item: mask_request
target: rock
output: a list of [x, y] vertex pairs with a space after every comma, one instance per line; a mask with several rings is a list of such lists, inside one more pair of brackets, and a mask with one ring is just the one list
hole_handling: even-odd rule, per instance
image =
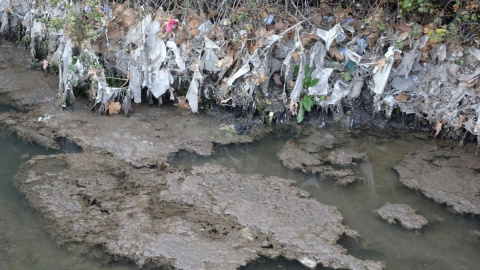
[[450, 206], [458, 213], [467, 213], [480, 214], [480, 183], [479, 179], [480, 171], [480, 157], [475, 154], [475, 145], [473, 144], [462, 147], [443, 147], [430, 142], [414, 153], [406, 156], [400, 164], [394, 167], [399, 174], [399, 181], [410, 188], [420, 190], [427, 197], [432, 199], [436, 202]]
[[415, 229], [420, 229], [428, 223], [428, 222], [423, 216], [416, 214], [414, 209], [412, 209], [409, 205], [403, 204], [391, 204], [387, 203], [376, 211], [380, 217], [388, 222], [388, 223], [393, 224], [399, 222], [401, 226], [405, 228], [410, 230]]
[[126, 163], [111, 156], [90, 153], [38, 156], [23, 164], [15, 178], [16, 184], [32, 206], [40, 212], [48, 222], [53, 232], [62, 243], [81, 243], [91, 246], [100, 246], [116, 257], [130, 258], [140, 266], [169, 266], [178, 269], [235, 269], [261, 256], [273, 258], [280, 256], [300, 261], [310, 268], [315, 268], [318, 264], [336, 269], [382, 269], [383, 263], [359, 259], [347, 254], [345, 249], [336, 243], [341, 235], [357, 236], [356, 232], [342, 224], [342, 216], [334, 206], [328, 206], [308, 198], [308, 192], [291, 186], [292, 181], [274, 177], [266, 177], [259, 175], [246, 176], [220, 166], [208, 165], [194, 168], [191, 173], [175, 171], [163, 172], [147, 168], [135, 169]]

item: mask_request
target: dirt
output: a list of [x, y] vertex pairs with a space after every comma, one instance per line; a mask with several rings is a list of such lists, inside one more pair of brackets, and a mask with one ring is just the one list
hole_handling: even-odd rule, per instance
[[70, 108], [61, 110], [56, 102], [58, 83], [58, 78], [52, 75], [47, 75], [40, 71], [34, 72], [28, 69], [28, 58], [23, 51], [16, 49], [4, 40], [0, 48], [0, 55], [9, 56], [1, 60], [6, 66], [0, 73], [0, 77], [5, 83], [0, 86], [0, 102], [12, 104], [28, 112], [12, 112], [0, 115], [0, 126], [17, 134], [24, 139], [33, 141], [51, 148], [57, 148], [55, 138], [66, 138], [82, 147], [83, 149], [111, 154], [137, 167], [148, 166], [160, 166], [164, 164], [170, 155], [181, 150], [186, 150], [201, 155], [208, 155], [212, 153], [213, 144], [247, 143], [264, 136], [271, 131], [271, 127], [262, 125], [255, 125], [248, 131], [237, 132], [238, 126], [242, 126], [245, 121], [241, 119], [236, 119], [232, 114], [213, 110], [208, 113], [194, 114], [171, 105], [165, 105], [161, 107], [150, 107], [143, 104], [134, 104], [134, 113], [128, 118], [119, 115], [113, 116], [97, 116], [87, 106], [86, 101], [80, 99]]
[[403, 227], [409, 230], [420, 229], [429, 222], [424, 217], [414, 212], [417, 212], [408, 205], [404, 204], [393, 204], [387, 203], [376, 211], [379, 216], [386, 221], [391, 224], [399, 223]]
[[100, 246], [115, 257], [132, 259], [140, 266], [168, 266], [180, 269], [235, 269], [261, 256], [275, 258], [279, 256], [298, 260], [311, 269], [318, 264], [337, 269], [382, 269], [383, 263], [357, 259], [347, 254], [346, 250], [335, 242], [344, 234], [354, 237], [358, 234], [342, 224], [342, 216], [335, 207], [324, 205], [309, 198], [307, 193], [291, 186], [289, 181], [275, 177], [245, 176], [221, 167], [206, 165], [190, 173], [174, 171], [168, 164], [169, 157], [180, 150], [186, 150], [201, 155], [212, 154], [214, 144], [247, 143], [264, 136], [272, 130], [272, 126], [251, 124], [245, 131], [245, 120], [224, 111], [214, 110], [197, 114], [170, 105], [152, 106], [136, 104], [130, 117], [97, 115], [79, 98], [71, 108], [59, 108], [57, 101], [57, 78], [39, 71], [30, 70], [28, 57], [12, 45], [2, 40], [0, 56], [8, 55], [8, 59], [2, 58], [3, 68], [0, 72], [0, 78], [8, 83], [2, 84], [0, 102], [13, 105], [18, 109], [0, 114], [0, 127], [16, 134], [23, 138], [54, 149], [81, 149], [82, 153], [35, 157], [22, 166], [16, 179], [19, 188], [33, 207], [44, 215], [47, 225], [60, 243], [85, 244], [90, 247]]
[[[154, 266], [165, 265], [180, 269], [234, 269], [261, 256], [295, 259], [312, 268], [319, 264], [336, 269], [382, 269], [383, 263], [359, 259], [347, 254], [346, 250], [336, 243], [340, 235], [357, 236], [355, 232], [342, 224], [342, 217], [336, 208], [308, 198], [307, 193], [291, 186], [291, 182], [277, 177], [246, 176], [218, 166], [208, 165], [196, 168], [191, 172], [182, 172], [171, 168], [168, 163], [169, 157], [182, 149], [201, 155], [212, 154], [214, 144], [248, 143], [263, 137], [273, 130], [273, 126], [257, 123], [245, 130], [245, 119], [234, 118], [232, 114], [216, 110], [194, 114], [171, 105], [153, 106], [134, 104], [133, 113], [130, 117], [97, 115], [80, 98], [68, 109], [59, 108], [57, 100], [58, 77], [30, 70], [29, 57], [7, 42], [0, 41], [0, 102], [14, 105], [18, 110], [0, 114], [0, 127], [16, 134], [23, 138], [54, 149], [61, 149], [63, 141], [83, 149], [83, 153], [36, 157], [24, 164], [16, 178], [18, 187], [34, 208], [43, 214], [60, 243], [77, 243], [102, 247], [115, 257], [131, 259], [141, 266]], [[433, 151], [426, 148], [407, 158], [396, 168], [405, 184], [422, 190], [426, 196], [452, 206], [459, 212], [478, 213], [478, 190], [473, 177], [478, 175], [478, 157], [458, 155], [459, 161], [451, 157], [451, 149], [443, 149], [439, 159], [431, 159]], [[355, 134], [349, 131], [334, 132], [320, 129], [304, 129], [298, 138], [285, 144], [278, 156], [286, 167], [310, 173], [320, 173], [334, 178], [343, 185], [359, 180], [351, 170], [368, 157], [361, 151], [349, 151], [344, 145], [347, 138]], [[434, 174], [435, 183], [425, 178], [430, 173]], [[410, 178], [409, 174], [419, 176], [422, 181]], [[436, 172], [443, 169], [441, 176], [437, 176]]]
[[382, 269], [382, 263], [359, 259], [347, 254], [345, 249], [336, 243], [341, 235], [356, 237], [357, 233], [342, 224], [342, 216], [334, 206], [328, 206], [308, 198], [307, 192], [291, 186], [294, 182], [276, 177], [266, 177], [259, 175], [246, 176], [216, 165], [206, 165], [194, 168], [192, 172], [166, 171], [145, 168], [137, 169], [109, 155], [90, 153], [77, 154], [66, 154], [35, 157], [22, 165], [16, 178], [16, 184], [31, 204], [50, 222], [52, 230], [63, 243], [83, 243], [93, 246], [103, 246], [109, 253], [134, 260], [140, 266], [171, 265], [178, 269], [235, 269], [261, 256], [274, 258], [280, 256], [298, 260], [308, 267], [313, 268], [318, 264], [335, 269]]
[[436, 203], [445, 204], [458, 213], [467, 213], [480, 214], [480, 182], [478, 181], [480, 174], [480, 157], [475, 154], [475, 149], [467, 147], [460, 147], [452, 142], [446, 142], [437, 144], [433, 142], [426, 144], [420, 149], [414, 153], [407, 155], [401, 163], [395, 167], [400, 176], [399, 181], [411, 189], [418, 189], [427, 197], [433, 199]]
[[314, 129], [304, 129], [298, 140], [294, 141], [290, 141], [286, 143], [277, 155], [283, 165], [291, 169], [300, 170], [305, 173], [321, 174], [328, 177], [331, 177], [340, 184], [345, 185], [362, 179], [352, 172], [352, 167], [359, 164], [363, 160], [367, 159], [366, 153], [362, 152], [356, 152], [345, 147], [344, 145], [346, 137], [352, 136], [350, 132], [341, 130], [334, 132], [332, 130]]

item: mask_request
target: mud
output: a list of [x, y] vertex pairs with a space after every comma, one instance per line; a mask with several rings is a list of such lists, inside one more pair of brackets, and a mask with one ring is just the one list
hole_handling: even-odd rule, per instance
[[23, 138], [51, 148], [58, 148], [53, 141], [59, 137], [68, 139], [86, 150], [97, 151], [113, 155], [118, 158], [124, 160], [137, 167], [152, 166], [160, 166], [164, 164], [170, 155], [181, 150], [186, 150], [202, 155], [212, 154], [213, 144], [247, 143], [256, 138], [261, 138], [271, 131], [270, 127], [262, 125], [253, 125], [248, 135], [243, 132], [238, 133], [235, 127], [244, 126], [244, 120], [234, 118], [232, 114], [213, 110], [208, 113], [196, 114], [178, 108], [171, 105], [165, 105], [161, 107], [150, 107], [143, 104], [134, 104], [134, 114], [127, 118], [118, 115], [114, 116], [98, 116], [89, 109], [85, 101], [80, 100], [67, 110], [60, 109], [54, 100], [57, 95], [58, 79], [54, 75], [47, 75], [40, 71], [35, 72], [28, 69], [29, 59], [22, 51], [3, 40], [0, 47], [0, 55], [9, 56], [2, 59], [4, 68], [0, 71], [0, 78], [3, 83], [0, 88], [0, 102], [10, 104], [29, 111], [25, 113], [12, 111], [0, 115], [0, 126], [7, 130], [16, 133]]
[[400, 176], [399, 181], [411, 189], [418, 189], [427, 197], [433, 199], [436, 203], [445, 204], [453, 208], [453, 210], [459, 213], [467, 213], [480, 214], [480, 182], [478, 181], [480, 174], [480, 158], [472, 147], [461, 147], [457, 146], [452, 142], [446, 142], [442, 144], [436, 144], [432, 141], [414, 153], [407, 155], [401, 163], [395, 167]]
[[162, 172], [156, 169], [135, 169], [126, 163], [107, 155], [84, 154], [67, 154], [35, 157], [22, 165], [16, 177], [16, 184], [28, 200], [49, 222], [53, 231], [63, 243], [83, 243], [93, 246], [102, 246], [111, 254], [132, 259], [140, 266], [150, 265], [154, 266], [169, 265], [179, 269], [235, 269], [261, 256], [274, 258], [280, 256], [298, 260], [308, 267], [313, 268], [318, 264], [336, 269], [382, 269], [382, 263], [361, 260], [347, 254], [345, 249], [336, 243], [341, 235], [356, 237], [357, 233], [342, 224], [342, 216], [335, 207], [324, 205], [313, 199], [308, 199], [308, 193], [292, 186], [290, 181], [275, 177], [264, 177], [260, 175], [246, 176], [220, 166], [208, 165], [194, 168], [191, 173], [176, 171]]
[[277, 156], [286, 167], [296, 170], [300, 170], [305, 173], [321, 174], [328, 177], [331, 177], [340, 184], [345, 185], [362, 179], [355, 175], [351, 168], [353, 165], [358, 165], [360, 161], [367, 159], [366, 153], [353, 151], [341, 145], [345, 142], [345, 138], [352, 135], [347, 131], [338, 131], [333, 134], [332, 130], [327, 131], [320, 129], [307, 129], [302, 132], [300, 139], [287, 142], [279, 152]]
[[424, 226], [428, 224], [428, 220], [424, 218], [424, 217], [414, 212], [417, 212], [408, 205], [404, 204], [393, 204], [387, 203], [376, 211], [379, 216], [386, 221], [391, 224], [399, 223], [403, 227], [409, 230], [420, 229]]

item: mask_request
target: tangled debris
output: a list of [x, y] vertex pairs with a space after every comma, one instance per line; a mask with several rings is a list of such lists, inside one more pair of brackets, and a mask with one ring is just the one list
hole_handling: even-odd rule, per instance
[[[87, 85], [89, 96], [95, 109], [106, 114], [108, 102], [120, 102], [126, 115], [130, 112], [130, 102], [174, 100], [183, 100], [183, 107], [197, 113], [201, 100], [211, 100], [216, 103], [279, 120], [291, 115], [304, 114], [302, 100], [308, 96], [320, 110], [341, 111], [364, 91], [369, 91], [373, 97], [376, 111], [383, 111], [389, 118], [396, 108], [407, 114], [412, 114], [431, 123], [437, 135], [441, 133], [463, 140], [471, 140], [480, 134], [480, 53], [477, 33], [472, 30], [464, 40], [451, 22], [447, 27], [447, 15], [432, 17], [433, 22], [419, 17], [423, 13], [433, 14], [440, 3], [434, 2], [415, 9], [402, 2], [395, 10], [386, 0], [375, 5], [368, 2], [357, 2], [353, 5], [336, 5], [325, 0], [309, 6], [287, 0], [282, 11], [268, 1], [229, 3], [225, 1], [218, 3], [216, 10], [202, 0], [192, 7], [183, 1], [99, 1], [93, 0], [73, 1], [0, 0], [1, 33], [11, 33], [20, 28], [22, 43], [30, 47], [34, 56], [45, 55], [44, 66], [58, 69], [59, 77], [60, 105], [67, 106], [73, 102], [75, 88]], [[479, 7], [473, 2], [467, 1], [443, 8], [476, 21], [475, 12]], [[447, 39], [455, 34], [459, 38]]]

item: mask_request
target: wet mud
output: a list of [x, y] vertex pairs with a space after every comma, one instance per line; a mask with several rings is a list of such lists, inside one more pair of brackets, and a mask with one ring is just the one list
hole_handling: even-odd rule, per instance
[[460, 147], [451, 142], [446, 142], [442, 145], [429, 143], [414, 153], [405, 156], [404, 160], [398, 165], [394, 167], [400, 176], [399, 181], [409, 188], [420, 190], [425, 196], [434, 200], [435, 202], [449, 206], [455, 211], [459, 213], [465, 213], [480, 214], [480, 156], [476, 155], [474, 148], [464, 147]]
[[[168, 158], [182, 149], [204, 156], [212, 154], [214, 144], [248, 143], [266, 136], [274, 129], [261, 123], [254, 124], [247, 134], [234, 127], [244, 126], [244, 120], [235, 118], [231, 114], [214, 110], [207, 113], [194, 114], [173, 106], [149, 107], [144, 104], [134, 104], [134, 112], [128, 119], [121, 116], [98, 116], [80, 99], [69, 109], [58, 108], [57, 99], [58, 78], [38, 71], [29, 71], [29, 58], [4, 41], [0, 46], [0, 80], [9, 82], [0, 86], [0, 102], [10, 104], [22, 110], [0, 113], [0, 127], [23, 138], [53, 149], [62, 149], [61, 141], [67, 141], [84, 152], [80, 154], [68, 154], [36, 157], [22, 165], [16, 178], [17, 186], [33, 207], [43, 215], [50, 229], [60, 243], [84, 244], [88, 247], [101, 247], [116, 258], [127, 258], [142, 266], [165, 266], [181, 269], [235, 269], [259, 257], [296, 259], [310, 269], [318, 265], [338, 269], [380, 269], [385, 266], [380, 262], [359, 259], [350, 255], [337, 242], [342, 235], [357, 237], [357, 233], [342, 224], [342, 216], [336, 208], [308, 198], [308, 193], [292, 186], [290, 181], [278, 177], [248, 176], [214, 165], [205, 165], [189, 171], [180, 171], [170, 167]], [[479, 177], [478, 158], [456, 159], [451, 157], [450, 149], [435, 149], [425, 148], [407, 157], [396, 169], [400, 175], [400, 181], [411, 188], [420, 189], [427, 197], [452, 206], [459, 212], [478, 213], [478, 188], [472, 177]], [[328, 176], [345, 185], [361, 179], [352, 170], [368, 161], [365, 152], [349, 150], [345, 139], [356, 134], [349, 131], [335, 132], [319, 129], [303, 128], [295, 140], [287, 142], [277, 156], [287, 168]], [[426, 176], [444, 169], [441, 177], [432, 176], [436, 183], [429, 182]]]
[[84, 243], [92, 246], [103, 246], [109, 253], [134, 260], [139, 266], [154, 265], [170, 265], [178, 269], [235, 269], [260, 256], [275, 258], [279, 256], [299, 261], [309, 268], [314, 268], [317, 264], [336, 269], [382, 269], [382, 263], [358, 259], [347, 254], [345, 249], [336, 243], [341, 235], [356, 237], [357, 233], [342, 224], [342, 216], [334, 206], [328, 206], [308, 198], [307, 192], [291, 186], [292, 181], [274, 177], [265, 177], [260, 175], [246, 176], [216, 165], [206, 165], [194, 168], [191, 172], [172, 171], [161, 171], [147, 168], [135, 169], [124, 162], [110, 156], [90, 153], [86, 154], [66, 154], [35, 157], [22, 165], [16, 178], [16, 184], [27, 199], [51, 224], [51, 229], [62, 243]]
[[351, 131], [344, 131], [340, 130], [335, 132], [331, 130], [313, 129], [304, 129], [298, 140], [287, 142], [278, 153], [277, 156], [284, 166], [296, 170], [300, 170], [305, 173], [320, 174], [332, 178], [340, 184], [346, 185], [356, 181], [361, 180], [352, 170], [352, 166], [359, 165], [362, 161], [367, 159], [366, 153], [353, 151], [345, 147], [345, 139], [352, 136]]
[[406, 229], [412, 230], [416, 229], [420, 229], [428, 223], [427, 219], [420, 215], [415, 213], [416, 211], [408, 205], [404, 204], [393, 204], [387, 203], [376, 211], [379, 216], [386, 221], [391, 224], [399, 223], [403, 227]]

